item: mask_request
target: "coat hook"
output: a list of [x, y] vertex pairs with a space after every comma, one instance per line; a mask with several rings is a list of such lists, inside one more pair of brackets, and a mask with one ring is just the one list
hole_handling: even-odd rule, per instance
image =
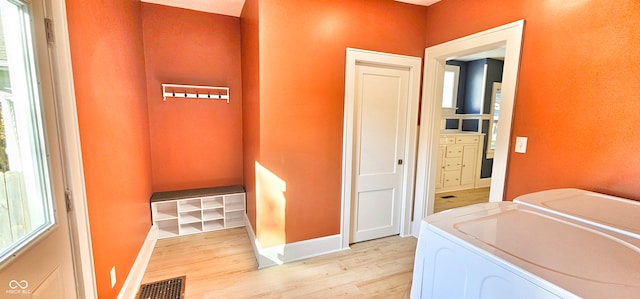
[[[166, 84], [162, 84], [163, 90], [163, 99], [165, 102], [167, 97], [180, 98], [204, 98], [220, 100], [227, 100], [227, 103], [229, 103], [229, 87], [218, 87], [200, 86], [182, 85]], [[190, 90], [180, 90], [180, 88], [194, 88]]]

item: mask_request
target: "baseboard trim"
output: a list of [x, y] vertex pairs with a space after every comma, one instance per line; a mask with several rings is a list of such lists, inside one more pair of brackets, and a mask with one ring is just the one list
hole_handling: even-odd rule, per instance
[[140, 250], [131, 270], [130, 271], [117, 298], [120, 299], [134, 299], [142, 280], [157, 240], [157, 228], [154, 224], [150, 229], [144, 243]]
[[491, 187], [491, 179], [490, 177], [488, 178], [482, 178], [478, 180], [477, 184], [477, 188]]
[[249, 236], [258, 264], [258, 269], [270, 267], [309, 258], [350, 249], [348, 248], [342, 248], [342, 239], [340, 234], [307, 240], [266, 248], [261, 247], [250, 222], [245, 214], [244, 219], [245, 223], [245, 227]]

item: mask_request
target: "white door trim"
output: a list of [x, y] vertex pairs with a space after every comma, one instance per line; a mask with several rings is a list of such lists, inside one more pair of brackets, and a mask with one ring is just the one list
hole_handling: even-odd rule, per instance
[[65, 180], [72, 194], [72, 202], [73, 210], [69, 215], [69, 227], [72, 239], [78, 298], [97, 298], [90, 230], [88, 215], [85, 186], [76, 103], [70, 48], [65, 0], [51, 0], [50, 13], [55, 21], [54, 28], [55, 43], [51, 52], [55, 61], [54, 65], [56, 94], [61, 128], [62, 150], [65, 161]]
[[420, 220], [433, 212], [433, 200], [435, 192], [435, 181], [432, 174], [436, 173], [441, 111], [442, 86], [444, 67], [446, 60], [492, 49], [502, 46], [506, 46], [505, 55], [501, 98], [500, 121], [496, 145], [491, 183], [490, 201], [503, 201], [513, 111], [520, 58], [524, 20], [521, 20], [441, 44], [427, 48], [425, 52], [425, 69], [423, 86], [422, 125], [420, 132], [416, 180], [416, 198], [414, 210], [414, 220], [412, 234], [417, 237], [420, 229]]
[[355, 119], [355, 73], [356, 65], [360, 63], [371, 65], [390, 66], [408, 69], [410, 73], [409, 78], [409, 95], [407, 119], [407, 140], [405, 150], [405, 165], [404, 172], [405, 182], [402, 189], [401, 214], [400, 221], [400, 235], [405, 236], [411, 234], [411, 211], [413, 195], [417, 136], [417, 126], [421, 68], [421, 58], [349, 48], [347, 48], [346, 53], [345, 95], [343, 141], [342, 190], [342, 206], [341, 227], [342, 249], [349, 248], [351, 217], [351, 208], [353, 176], [354, 123]]

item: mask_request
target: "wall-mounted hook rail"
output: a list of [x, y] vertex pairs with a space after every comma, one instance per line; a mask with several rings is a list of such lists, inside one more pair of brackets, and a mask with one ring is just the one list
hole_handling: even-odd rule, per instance
[[215, 100], [226, 100], [229, 104], [230, 96], [229, 87], [198, 86], [194, 85], [166, 84], [162, 84], [163, 102], [169, 97], [176, 98], [210, 99]]

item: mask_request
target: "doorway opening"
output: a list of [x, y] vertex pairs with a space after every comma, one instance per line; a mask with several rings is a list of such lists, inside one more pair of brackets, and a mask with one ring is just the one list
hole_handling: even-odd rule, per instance
[[500, 107], [501, 85], [504, 66], [505, 46], [465, 56], [448, 59], [445, 63], [445, 70], [443, 80], [443, 94], [437, 162], [434, 204], [433, 212], [437, 213], [448, 209], [489, 201], [490, 189]]
[[[508, 152], [511, 135], [511, 126], [524, 23], [520, 21], [508, 24], [425, 49], [425, 67], [421, 116], [422, 120], [419, 139], [414, 218], [412, 234], [418, 236], [421, 219], [434, 212], [435, 197], [438, 172], [443, 166], [441, 146], [443, 142], [448, 152], [448, 146], [452, 145], [451, 159], [474, 170], [466, 170], [472, 177], [464, 177], [462, 170], [458, 178], [458, 185], [479, 187], [489, 183], [489, 201], [503, 201]], [[469, 59], [473, 54], [484, 55], [486, 59], [490, 53], [504, 48], [502, 79], [500, 90], [499, 108], [496, 114], [491, 100], [471, 103], [463, 109], [477, 115], [472, 117], [461, 117], [458, 121], [461, 134], [470, 134], [461, 131], [475, 131], [476, 136], [468, 135], [442, 136], [442, 130], [446, 133], [447, 123], [451, 124], [456, 120], [448, 121], [446, 117], [456, 114], [455, 106], [443, 108], [443, 89], [448, 61], [459, 59]], [[492, 157], [490, 181], [475, 176], [477, 170], [483, 170], [482, 160], [487, 157]], [[499, 126], [495, 127], [495, 140], [488, 138], [494, 135], [490, 130], [494, 113], [499, 117]], [[495, 148], [488, 152], [483, 145], [492, 143]], [[483, 126], [487, 127], [487, 133], [483, 133]], [[446, 176], [448, 171], [443, 171], [441, 176]], [[463, 162], [464, 156], [471, 157]], [[482, 89], [482, 83], [475, 87]], [[456, 179], [452, 174], [448, 174], [450, 178]], [[475, 168], [468, 167], [471, 162]], [[448, 182], [447, 187], [454, 183]]]

